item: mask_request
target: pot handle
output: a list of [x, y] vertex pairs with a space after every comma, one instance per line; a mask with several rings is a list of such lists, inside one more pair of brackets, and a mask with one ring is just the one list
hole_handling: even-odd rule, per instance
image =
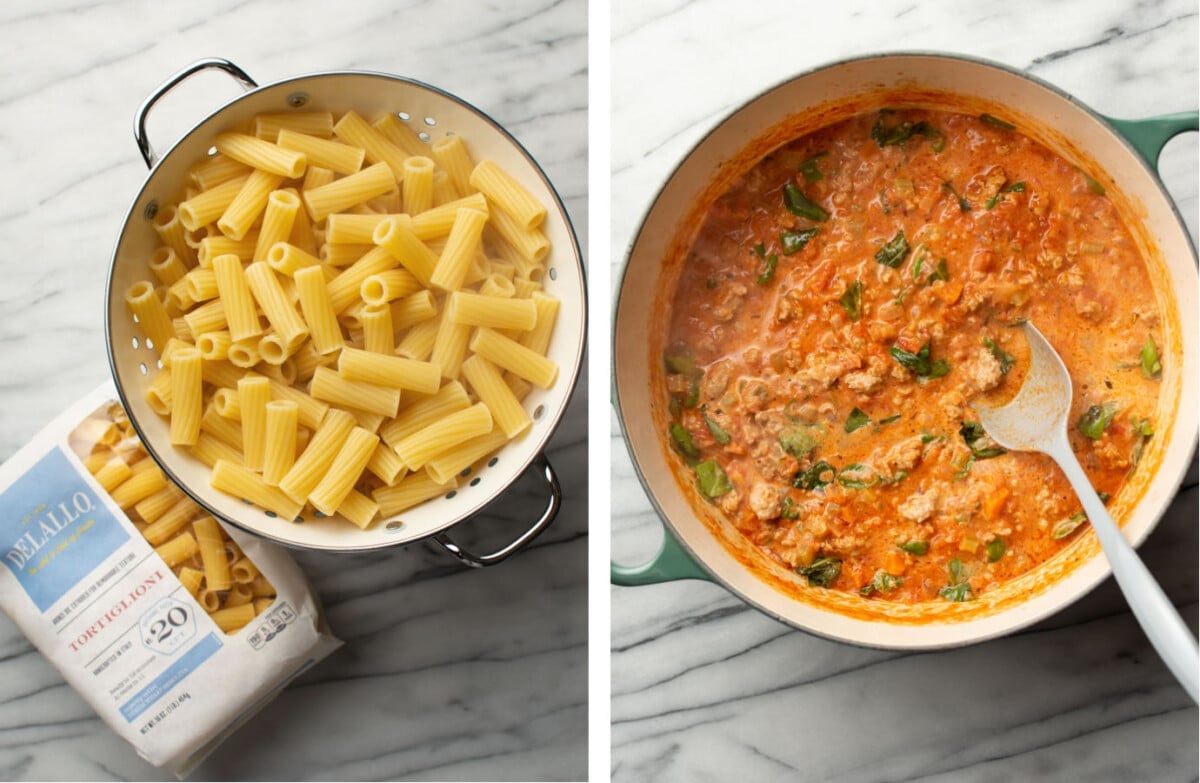
[[139, 107], [135, 115], [134, 134], [140, 152], [149, 169], [153, 168], [158, 158], [149, 141], [146, 130], [146, 119], [153, 106], [176, 86], [190, 76], [203, 70], [214, 69], [222, 70], [230, 75], [247, 90], [256, 88], [258, 84], [238, 66], [224, 58], [207, 58], [192, 63], [171, 77], [155, 90]]
[[541, 471], [549, 492], [548, 502], [539, 519], [514, 541], [493, 553], [484, 555], [476, 555], [459, 546], [445, 533], [434, 534], [433, 539], [452, 555], [465, 565], [476, 568], [496, 565], [522, 549], [552, 523], [561, 507], [562, 494], [557, 475], [544, 454], [539, 454], [534, 461], [534, 465]]
[[610, 564], [610, 584], [633, 587], [685, 579], [697, 579], [713, 581], [711, 577], [682, 546], [672, 532], [664, 526], [662, 544], [656, 555], [647, 563], [637, 566], [622, 566], [614, 563]]
[[1169, 140], [1183, 132], [1200, 130], [1200, 112], [1193, 111], [1140, 119], [1128, 119], [1106, 118], [1116, 129], [1142, 156], [1152, 166], [1157, 168], [1158, 159], [1163, 148]]

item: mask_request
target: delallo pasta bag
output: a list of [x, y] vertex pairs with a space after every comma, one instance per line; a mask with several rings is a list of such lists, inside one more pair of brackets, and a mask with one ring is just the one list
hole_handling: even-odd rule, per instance
[[316, 598], [298, 567], [281, 548], [215, 520], [169, 480], [143, 448], [110, 383], [99, 388], [61, 415], [0, 468], [0, 606], [106, 722], [146, 760], [182, 776], [296, 676], [341, 646], [328, 630]]

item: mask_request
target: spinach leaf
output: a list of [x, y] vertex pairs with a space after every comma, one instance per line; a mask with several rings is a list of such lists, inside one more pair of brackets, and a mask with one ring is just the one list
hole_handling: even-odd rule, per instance
[[700, 458], [701, 454], [698, 448], [695, 446], [690, 434], [683, 426], [678, 423], [672, 423], [669, 429], [670, 438], [670, 442], [673, 448], [690, 462], [694, 462]]
[[844, 428], [846, 433], [851, 433], [860, 428], [869, 424], [871, 420], [869, 416], [862, 411], [856, 406], [849, 415]]
[[989, 337], [984, 340], [985, 345], [996, 360], [999, 362], [1002, 374], [1007, 374], [1015, 364], [1016, 360], [1013, 356], [1002, 349]]
[[1104, 432], [1111, 423], [1116, 413], [1119, 409], [1119, 405], [1114, 400], [1100, 405], [1091, 405], [1081, 416], [1077, 423], [1077, 428], [1080, 433], [1089, 438], [1095, 440], [1101, 438]]
[[964, 441], [971, 451], [972, 456], [977, 459], [985, 459], [999, 456], [1006, 453], [1005, 449], [1000, 446], [989, 436], [981, 423], [976, 421], [964, 421], [959, 431]]
[[1085, 179], [1086, 184], [1089, 190], [1094, 194], [1103, 196], [1106, 192], [1105, 187], [1099, 182], [1086, 173], [1081, 171]]
[[860, 594], [866, 596], [876, 591], [881, 592], [890, 592], [898, 588], [904, 581], [902, 577], [891, 574], [882, 569], [878, 569], [875, 573], [871, 582], [867, 585], [860, 589]]
[[944, 181], [942, 187], [953, 195], [957, 199], [961, 213], [968, 213], [971, 209], [971, 205], [965, 198], [961, 196], [949, 181]]
[[770, 283], [774, 276], [778, 260], [777, 254], [771, 254], [765, 260], [765, 265], [762, 271], [757, 278], [756, 282], [760, 285], [766, 285]]
[[677, 347], [664, 353], [664, 363], [669, 374], [682, 375], [688, 377], [688, 394], [682, 401], [682, 406], [688, 408], [695, 407], [699, 400], [700, 391], [699, 383], [704, 374], [702, 369], [697, 366], [694, 357], [686, 347]]
[[1140, 362], [1143, 376], [1149, 379], [1156, 379], [1161, 377], [1162, 366], [1157, 346], [1152, 336], [1148, 335], [1147, 341], [1141, 350], [1140, 355]]
[[819, 445], [823, 432], [819, 427], [799, 425], [791, 429], [783, 432], [779, 436], [780, 446], [789, 454], [797, 459], [802, 459]]
[[683, 402], [683, 406], [687, 408], [694, 408], [698, 402], [700, 393], [699, 382], [703, 375], [701, 370], [689, 377], [689, 391], [687, 396]]
[[795, 505], [791, 497], [784, 496], [781, 506], [781, 518], [791, 520], [799, 519], [800, 515], [799, 509], [795, 508]]
[[702, 408], [702, 416], [705, 423], [716, 442], [722, 445], [727, 445], [731, 440], [730, 434], [720, 427], [717, 423], [707, 416], [707, 414]]
[[1006, 543], [1004, 539], [996, 538], [986, 545], [987, 556], [988, 562], [997, 562], [1002, 558], [1006, 551]]
[[871, 131], [871, 137], [881, 148], [894, 145], [903, 146], [914, 136], [922, 136], [930, 140], [934, 152], [941, 152], [944, 148], [944, 135], [925, 120], [914, 122], [906, 120], [900, 122], [890, 128], [886, 125], [884, 112], [881, 114]]
[[899, 420], [903, 416], [900, 414], [896, 414], [880, 420], [877, 425], [881, 426], [889, 424]]
[[946, 600], [956, 602], [963, 602], [969, 600], [971, 590], [969, 582], [962, 582], [957, 584], [951, 585], [943, 588], [938, 592], [939, 596]]
[[987, 113], [979, 114], [979, 119], [986, 124], [996, 128], [1011, 131], [1016, 129], [1016, 126]]
[[946, 359], [930, 360], [930, 343], [926, 343], [916, 354], [901, 348], [897, 345], [893, 345], [890, 351], [891, 356], [900, 364], [911, 371], [923, 380], [933, 378], [943, 377], [949, 373], [951, 367]]
[[939, 596], [947, 600], [958, 602], [969, 600], [971, 589], [966, 571], [960, 559], [955, 558], [950, 561], [948, 568], [950, 576], [950, 584], [946, 587], [939, 591]]
[[1052, 530], [1051, 535], [1053, 539], [1060, 540], [1067, 537], [1087, 521], [1086, 513], [1081, 511], [1066, 519], [1059, 522]]
[[[793, 487], [806, 490], [816, 490], [828, 485], [834, 478], [836, 474], [834, 467], [822, 459], [812, 466], [809, 470], [798, 473], [793, 480]], [[823, 478], [827, 473], [830, 478]]]
[[733, 488], [732, 484], [727, 475], [715, 459], [709, 459], [696, 465], [695, 470], [700, 491], [708, 498], [714, 499], [730, 492]]
[[861, 297], [863, 289], [863, 284], [858, 280], [854, 280], [838, 300], [846, 310], [848, 315], [852, 321], [857, 322], [861, 316]]
[[930, 273], [925, 282], [927, 286], [938, 280], [949, 281], [948, 265], [945, 258], [940, 258], [937, 264], [935, 271]]
[[814, 560], [809, 566], [797, 569], [797, 573], [805, 577], [810, 586], [829, 587], [841, 573], [842, 559], [830, 557], [821, 557]]
[[795, 230], [785, 230], [780, 235], [780, 241], [783, 253], [786, 255], [790, 255], [800, 251], [806, 246], [811, 239], [819, 233], [819, 227], [811, 227], [811, 228]]
[[827, 220], [829, 216], [826, 210], [816, 203], [807, 198], [799, 188], [789, 181], [784, 188], [784, 202], [787, 209], [794, 214], [816, 222], [821, 222]]
[[819, 181], [823, 179], [823, 173], [817, 165], [818, 160], [826, 156], [828, 152], [820, 151], [801, 163], [798, 167], [798, 171], [804, 176], [805, 180], [811, 183]]
[[909, 541], [897, 544], [898, 548], [911, 554], [919, 556], [927, 554], [930, 544], [926, 541]]
[[841, 485], [850, 489], [864, 489], [879, 483], [879, 477], [861, 463], [854, 463], [844, 467], [836, 476]]
[[1133, 420], [1134, 429], [1135, 443], [1131, 455], [1131, 466], [1136, 467], [1139, 463], [1143, 454], [1146, 443], [1153, 434], [1153, 430], [1148, 419]]
[[890, 268], [898, 268], [904, 261], [908, 254], [910, 249], [902, 229], [874, 255], [875, 259], [881, 264]]
[[668, 373], [675, 374], [691, 375], [696, 373], [698, 369], [693, 356], [685, 349], [674, 353], [668, 352], [664, 352], [664, 363]]
[[921, 269], [925, 260], [924, 254], [917, 257], [914, 263], [912, 271], [912, 279], [914, 283], [918, 282]]

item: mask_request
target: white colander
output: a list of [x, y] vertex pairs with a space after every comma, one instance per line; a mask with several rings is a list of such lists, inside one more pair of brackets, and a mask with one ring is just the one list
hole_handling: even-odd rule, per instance
[[[356, 551], [397, 545], [432, 536], [463, 562], [474, 566], [495, 564], [515, 552], [552, 522], [561, 501], [557, 477], [541, 453], [564, 413], [577, 380], [585, 342], [585, 287], [579, 247], [562, 201], [536, 162], [511, 135], [485, 114], [456, 97], [431, 86], [391, 75], [365, 72], [334, 72], [300, 76], [261, 87], [232, 62], [217, 58], [198, 61], [171, 77], [142, 104], [136, 115], [135, 138], [151, 172], [130, 207], [113, 255], [107, 289], [106, 334], [111, 366], [119, 393], [148, 451], [177, 484], [212, 513], [248, 531], [287, 545], [323, 550]], [[311, 515], [288, 521], [209, 487], [209, 467], [169, 443], [169, 422], [150, 409], [144, 394], [160, 370], [157, 354], [126, 308], [123, 295], [131, 284], [148, 276], [147, 260], [160, 242], [152, 222], [158, 208], [179, 199], [191, 166], [209, 154], [216, 134], [242, 125], [258, 113], [296, 110], [341, 113], [351, 109], [367, 117], [387, 112], [397, 115], [429, 143], [452, 133], [464, 137], [475, 160], [490, 159], [504, 167], [549, 209], [543, 228], [552, 245], [543, 281], [546, 292], [561, 299], [558, 321], [546, 355], [561, 367], [558, 380], [549, 391], [535, 388], [524, 401], [533, 419], [532, 430], [460, 476], [458, 488], [417, 507], [373, 524], [365, 532], [346, 519]], [[488, 555], [466, 553], [443, 533], [446, 529], [480, 511], [535, 463], [547, 486], [549, 498], [538, 519], [512, 543]], [[146, 138], [145, 119], [155, 103], [191, 74], [214, 68], [233, 76], [248, 91], [203, 118], [159, 161]]]

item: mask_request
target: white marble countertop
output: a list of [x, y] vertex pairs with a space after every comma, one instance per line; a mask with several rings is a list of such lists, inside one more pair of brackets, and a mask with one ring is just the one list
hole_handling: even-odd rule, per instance
[[[1195, 780], [1198, 766], [1197, 711], [1155, 655], [1110, 579], [1071, 608], [1011, 637], [949, 652], [910, 654], [863, 649], [812, 637], [766, 617], [714, 584], [690, 581], [635, 588], [612, 587], [612, 772], [614, 781], [820, 780], [824, 781]], [[1118, 117], [1139, 117], [1197, 109], [1197, 8], [1194, 1], [1120, 2], [874, 3], [864, 0], [830, 3], [617, 0], [612, 19], [612, 278], [614, 287], [637, 222], [669, 172], [701, 135], [748, 97], [811, 67], [850, 56], [889, 50], [942, 50], [997, 60], [1052, 82], [1102, 113]], [[1194, 468], [1185, 488], [1140, 552], [1194, 629], [1197, 612], [1197, 494]], [[624, 565], [645, 561], [659, 546], [661, 526], [634, 473], [613, 415], [612, 556]], [[1189, 133], [1169, 143], [1159, 169], [1195, 239], [1197, 223], [1197, 136]]]
[[[8, 457], [63, 408], [109, 376], [103, 333], [104, 290], [112, 249], [130, 202], [147, 173], [131, 136], [135, 108], [167, 77], [195, 59], [228, 57], [262, 83], [321, 70], [373, 70], [409, 76], [456, 93], [506, 126], [542, 164], [567, 204], [582, 245], [586, 247], [587, 71], [586, 4], [581, 0], [480, 4], [467, 0], [427, 3], [199, 0], [187, 3], [19, 1], [0, 6], [0, 157], [0, 229], [7, 238], [0, 259], [4, 277], [0, 298], [0, 460]], [[292, 685], [213, 754], [195, 773], [195, 779], [582, 779], [587, 770], [587, 383], [584, 377], [548, 453], [561, 478], [565, 503], [555, 525], [515, 559], [482, 571], [467, 570], [431, 543], [348, 557], [299, 552], [296, 557], [323, 599], [333, 631], [347, 644]], [[5, 616], [0, 615], [0, 779], [164, 779], [109, 730]], [[151, 115], [150, 136], [159, 150], [239, 89], [215, 72], [189, 80]], [[523, 480], [482, 520], [462, 526], [461, 538], [483, 549], [519, 531], [544, 502], [530, 480]]]

